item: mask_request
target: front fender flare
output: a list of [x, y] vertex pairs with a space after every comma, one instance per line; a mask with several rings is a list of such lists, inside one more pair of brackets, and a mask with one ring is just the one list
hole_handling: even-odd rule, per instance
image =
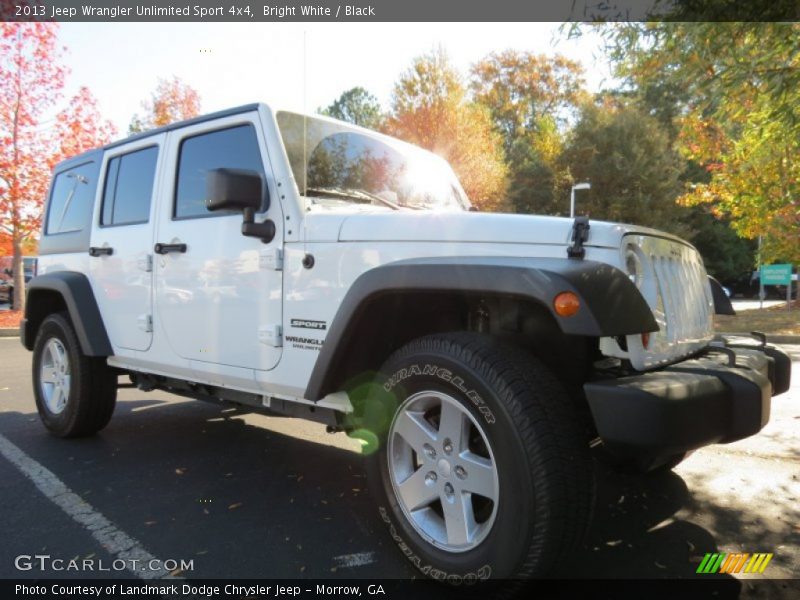
[[[330, 384], [344, 348], [349, 343], [355, 329], [354, 325], [369, 302], [382, 295], [409, 292], [459, 291], [470, 294], [477, 293], [498, 294], [534, 300], [548, 309], [564, 334], [598, 337], [633, 334], [658, 330], [658, 326], [647, 303], [630, 279], [620, 270], [608, 264], [593, 261], [555, 258], [473, 257], [445, 258], [409, 259], [391, 263], [367, 271], [357, 278], [346, 294], [331, 325], [306, 388], [306, 399], [317, 400], [334, 391]], [[565, 318], [554, 312], [553, 299], [559, 292], [573, 291], [581, 299], [581, 308], [576, 315]]]

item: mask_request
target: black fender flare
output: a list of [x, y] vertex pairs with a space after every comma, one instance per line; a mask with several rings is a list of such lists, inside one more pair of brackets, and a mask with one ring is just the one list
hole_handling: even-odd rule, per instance
[[27, 295], [25, 317], [20, 326], [22, 343], [28, 349], [32, 351], [39, 325], [46, 315], [41, 314], [41, 307], [37, 299], [55, 292], [63, 299], [81, 346], [82, 351], [85, 355], [102, 357], [111, 356], [113, 352], [102, 317], [88, 278], [82, 273], [70, 271], [60, 271], [31, 278], [27, 286]]
[[[499, 294], [534, 300], [548, 309], [564, 334], [599, 337], [658, 331], [658, 326], [646, 301], [627, 275], [613, 266], [601, 262], [560, 258], [476, 257], [443, 257], [405, 260], [389, 263], [366, 271], [355, 280], [342, 301], [328, 332], [306, 388], [305, 397], [310, 400], [317, 400], [336, 390], [330, 389], [343, 349], [353, 336], [354, 324], [371, 301], [382, 295], [409, 292], [459, 291], [470, 294], [476, 293]], [[565, 290], [577, 294], [582, 304], [578, 313], [570, 317], [561, 317], [554, 311], [553, 298]]]

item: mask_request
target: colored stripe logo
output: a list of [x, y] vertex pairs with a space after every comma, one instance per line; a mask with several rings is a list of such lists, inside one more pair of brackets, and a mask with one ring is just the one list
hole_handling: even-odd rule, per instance
[[703, 559], [697, 569], [696, 573], [701, 574], [730, 573], [763, 573], [773, 556], [773, 553], [733, 553], [729, 554], [723, 553], [706, 553]]

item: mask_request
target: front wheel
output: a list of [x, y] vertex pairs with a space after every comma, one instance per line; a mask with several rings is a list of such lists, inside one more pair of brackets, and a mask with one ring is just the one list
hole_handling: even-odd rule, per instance
[[37, 408], [42, 422], [51, 433], [60, 437], [77, 437], [91, 435], [106, 426], [115, 408], [117, 386], [116, 375], [107, 365], [104, 358], [83, 355], [77, 336], [67, 315], [62, 312], [47, 317], [39, 328], [33, 351], [33, 383]]
[[369, 462], [371, 487], [378, 501], [380, 515], [395, 542], [416, 567], [431, 577], [452, 581], [493, 578], [543, 577], [567, 562], [568, 555], [581, 542], [589, 522], [593, 503], [593, 464], [572, 403], [555, 377], [535, 358], [514, 347], [478, 334], [460, 333], [416, 339], [390, 357], [382, 369], [370, 401], [384, 408], [372, 414], [386, 413], [387, 425]]

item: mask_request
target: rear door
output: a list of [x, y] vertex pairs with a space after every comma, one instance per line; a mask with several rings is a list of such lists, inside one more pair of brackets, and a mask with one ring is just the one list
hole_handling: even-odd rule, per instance
[[159, 174], [159, 167], [166, 133], [135, 141], [109, 150], [104, 155], [101, 173], [101, 202], [96, 212], [90, 247], [90, 273], [97, 301], [112, 345], [131, 350], [145, 351], [150, 347], [152, 340], [152, 248], [153, 244], [154, 196]]

